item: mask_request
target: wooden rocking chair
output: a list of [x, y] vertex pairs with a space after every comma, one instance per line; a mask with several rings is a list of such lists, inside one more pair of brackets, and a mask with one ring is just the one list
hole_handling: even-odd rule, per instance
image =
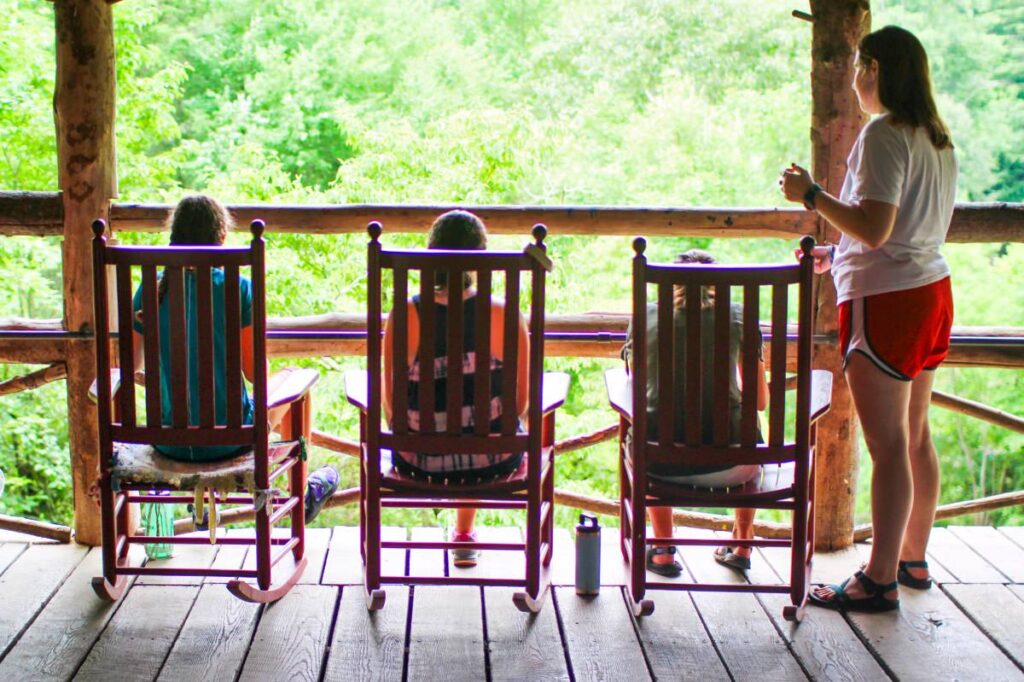
[[[384, 606], [383, 583], [523, 586], [514, 596], [514, 604], [522, 611], [540, 611], [549, 586], [548, 568], [553, 551], [554, 473], [554, 410], [564, 402], [568, 385], [567, 374], [543, 374], [545, 274], [552, 267], [542, 243], [547, 230], [539, 225], [532, 230], [535, 241], [522, 252], [422, 250], [412, 251], [384, 250], [379, 242], [382, 227], [376, 222], [369, 224], [368, 281], [368, 370], [346, 373], [347, 399], [361, 411], [361, 550], [364, 563], [367, 606], [372, 611]], [[526, 543], [381, 541], [381, 507], [526, 509]], [[472, 377], [449, 372], [445, 400], [446, 426], [437, 430], [434, 420], [435, 275], [446, 272], [453, 300], [461, 300], [464, 272], [476, 272], [476, 369]], [[381, 575], [381, 548], [447, 550], [457, 548], [524, 552], [526, 577], [492, 578]], [[525, 452], [521, 465], [514, 473], [483, 483], [438, 482], [398, 472], [392, 465], [391, 450], [424, 453], [473, 454]], [[501, 388], [502, 413], [500, 433], [489, 433], [491, 287], [502, 272], [505, 280], [504, 363]], [[421, 367], [426, 368], [418, 381], [422, 421], [420, 430], [411, 429], [407, 412], [409, 383], [407, 301], [410, 271], [420, 274], [421, 316], [419, 354]], [[393, 425], [382, 423], [382, 272], [386, 269], [393, 272], [394, 364], [391, 377], [383, 378], [394, 386]], [[520, 273], [531, 274], [528, 387], [517, 385], [517, 342]], [[449, 367], [461, 367], [464, 326], [460, 306], [451, 306], [446, 328]], [[474, 433], [463, 433], [461, 413], [464, 381], [474, 381]], [[519, 432], [516, 411], [517, 391], [529, 390], [526, 433]]]
[[[812, 321], [811, 302], [813, 238], [803, 237], [800, 264], [768, 266], [647, 264], [644, 238], [634, 240], [633, 283], [633, 358], [632, 377], [622, 368], [605, 373], [610, 403], [620, 416], [621, 551], [629, 566], [629, 591], [635, 615], [649, 615], [655, 604], [644, 597], [647, 589], [686, 590], [716, 590], [789, 593], [791, 602], [782, 613], [787, 620], [801, 620], [807, 599], [813, 553], [815, 421], [829, 409], [832, 374], [823, 370], [811, 370]], [[788, 585], [722, 584], [647, 581], [646, 552], [648, 546], [723, 545], [723, 540], [713, 538], [647, 537], [646, 511], [649, 506], [690, 507], [770, 508], [792, 510], [792, 539], [727, 540], [730, 546], [788, 546], [792, 548], [791, 577]], [[729, 349], [731, 287], [742, 288], [742, 397], [739, 439], [730, 438], [729, 379], [729, 352], [716, 352], [704, 358], [701, 339], [702, 287], [714, 287], [714, 349]], [[763, 473], [744, 485], [728, 489], [706, 489], [669, 483], [650, 476], [647, 468], [655, 464], [696, 466], [759, 464]], [[770, 288], [771, 324], [769, 427], [765, 443], [758, 443], [757, 367], [761, 287]], [[658, 385], [657, 440], [649, 439], [647, 399], [647, 286], [657, 286]], [[797, 288], [798, 308], [796, 358], [787, 357], [787, 323], [789, 292]], [[674, 322], [673, 295], [676, 287], [685, 287], [685, 341]], [[786, 418], [787, 366], [796, 366], [796, 416]], [[673, 371], [673, 344], [685, 343], [685, 384], [680, 386], [682, 376]], [[707, 404], [708, 387], [702, 387], [702, 366], [712, 364], [711, 406]], [[712, 410], [713, 434], [710, 442], [703, 430], [701, 410]], [[792, 441], [784, 437], [788, 420], [795, 430]]]
[[[269, 399], [267, 379], [263, 221], [252, 221], [252, 240], [249, 247], [135, 247], [106, 245], [105, 223], [98, 219], [94, 224], [94, 279], [100, 448], [100, 490], [103, 575], [92, 580], [99, 597], [114, 601], [124, 593], [129, 575], [196, 576], [233, 578], [226, 586], [237, 598], [266, 604], [285, 596], [305, 569], [304, 536], [305, 451], [300, 436], [310, 438], [310, 389], [319, 376], [314, 370], [295, 370], [282, 382], [275, 382]], [[214, 540], [221, 545], [254, 545], [256, 569], [132, 566], [127, 559], [130, 545], [143, 543], [200, 544]], [[130, 530], [129, 504], [183, 504], [194, 501], [208, 503], [212, 537], [137, 535]], [[242, 398], [243, 376], [241, 341], [243, 311], [240, 296], [240, 269], [250, 268], [254, 360], [252, 424], [244, 424]], [[144, 422], [137, 419], [133, 322], [133, 268], [141, 269], [144, 378], [143, 386]], [[255, 506], [255, 538], [216, 534], [216, 504]], [[162, 455], [152, 445], [237, 447], [240, 454], [214, 462], [184, 462]], [[160, 356], [164, 344], [169, 344], [172, 425], [163, 424]], [[289, 414], [280, 427], [285, 442], [269, 443], [268, 409], [290, 403]], [[169, 318], [167, 337], [163, 339], [154, 312], [160, 307], [158, 267], [163, 269]], [[118, 328], [118, 367], [112, 368], [109, 309], [111, 303]], [[226, 389], [218, 420], [215, 357], [220, 354]], [[274, 580], [274, 567], [290, 551], [295, 565], [282, 579]], [[290, 537], [272, 537], [272, 526], [290, 516]], [[215, 300], [213, 274], [223, 268], [223, 303]], [[195, 341], [190, 345], [186, 308], [195, 306]], [[224, 324], [224, 347], [216, 348], [214, 326]], [[108, 299], [107, 266], [113, 266], [114, 296]], [[289, 483], [283, 492], [272, 487], [284, 473]], [[198, 405], [189, 395], [198, 382]], [[151, 490], [172, 492], [168, 494], [146, 494]], [[194, 298], [185, 292], [194, 287]]]

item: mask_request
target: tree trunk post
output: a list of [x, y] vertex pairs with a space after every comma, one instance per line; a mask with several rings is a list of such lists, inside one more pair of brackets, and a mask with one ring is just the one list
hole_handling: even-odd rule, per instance
[[[92, 240], [91, 223], [97, 218], [108, 218], [110, 201], [117, 194], [114, 128], [115, 106], [115, 71], [112, 10], [107, 0], [55, 0], [56, 51], [57, 55], [54, 107], [59, 173], [64, 218], [63, 263], [64, 327], [71, 332], [93, 330]], [[98, 476], [98, 432], [96, 407], [89, 401], [87, 391], [95, 376], [94, 340], [68, 340], [66, 349], [69, 438], [74, 495], [74, 524], [78, 543], [97, 546], [101, 540], [99, 510], [87, 492]]]
[[[832, 195], [839, 195], [846, 173], [846, 159], [865, 120], [851, 86], [853, 78], [853, 57], [860, 39], [870, 28], [869, 0], [810, 0], [814, 20], [812, 46], [812, 174]], [[816, 345], [814, 365], [833, 372], [834, 378], [831, 410], [819, 424], [816, 467], [816, 498], [815, 545], [818, 550], [831, 551], [849, 546], [853, 541], [855, 495], [858, 464], [856, 419], [850, 393], [844, 376], [840, 349], [835, 345]], [[836, 334], [838, 327], [835, 287], [830, 276], [816, 277], [816, 334]], [[817, 223], [816, 239], [836, 243], [839, 234], [822, 219]]]

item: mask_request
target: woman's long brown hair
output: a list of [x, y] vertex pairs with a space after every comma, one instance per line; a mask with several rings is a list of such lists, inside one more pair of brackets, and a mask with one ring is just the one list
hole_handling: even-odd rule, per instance
[[[699, 249], [692, 249], [678, 255], [674, 262], [678, 264], [716, 264], [716, 260], [709, 252]], [[679, 285], [673, 287], [673, 302], [675, 310], [683, 310], [686, 305], [686, 287]], [[701, 308], [709, 308], [713, 305], [714, 299], [713, 287], [701, 287]]]
[[[188, 246], [219, 245], [223, 243], [233, 224], [230, 214], [224, 206], [213, 198], [203, 195], [193, 195], [182, 199], [168, 218], [168, 224], [170, 231], [170, 245], [175, 246]], [[159, 300], [163, 300], [168, 286], [166, 277], [161, 277], [158, 290]]]
[[878, 63], [878, 89], [880, 102], [890, 112], [892, 123], [925, 128], [934, 147], [940, 150], [953, 147], [949, 131], [939, 115], [933, 96], [927, 55], [919, 40], [907, 30], [894, 26], [888, 26], [863, 37], [859, 45], [860, 60], [863, 65], [868, 65], [872, 59]]

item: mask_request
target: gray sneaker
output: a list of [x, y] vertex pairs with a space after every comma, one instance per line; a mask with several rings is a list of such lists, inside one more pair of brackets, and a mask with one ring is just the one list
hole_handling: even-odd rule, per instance
[[[451, 549], [453, 565], [460, 568], [468, 568], [476, 566], [481, 551], [474, 548], [468, 548], [464, 549]], [[454, 531], [452, 537], [452, 542], [477, 542], [477, 536], [475, 532], [469, 532], [469, 533]]]

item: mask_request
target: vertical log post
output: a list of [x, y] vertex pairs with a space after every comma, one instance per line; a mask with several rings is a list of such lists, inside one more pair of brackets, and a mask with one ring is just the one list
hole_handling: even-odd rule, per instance
[[[829, 193], [838, 195], [847, 172], [846, 158], [865, 120], [852, 89], [853, 57], [860, 39], [870, 28], [869, 0], [809, 0], [813, 15], [812, 66], [812, 174]], [[841, 354], [837, 346], [816, 346], [814, 365], [832, 371], [834, 378], [831, 410], [820, 423], [817, 449], [815, 543], [817, 550], [832, 551], [847, 547], [853, 542], [854, 510], [858, 461], [855, 413], [843, 372]], [[838, 327], [835, 287], [830, 276], [817, 277], [816, 297], [817, 313], [815, 333], [836, 334]], [[819, 218], [816, 240], [836, 243], [840, 234]]]
[[[64, 214], [63, 269], [64, 327], [72, 332], [93, 329], [91, 222], [97, 218], [108, 218], [110, 200], [116, 196], [114, 121], [115, 111], [115, 74], [112, 9], [106, 0], [55, 0], [56, 51], [57, 55], [54, 105], [60, 185]], [[82, 544], [100, 545], [99, 507], [88, 497], [88, 488], [98, 478], [98, 441], [96, 408], [88, 399], [87, 391], [95, 376], [94, 340], [69, 340], [66, 350], [69, 441], [73, 482], [76, 540]]]

